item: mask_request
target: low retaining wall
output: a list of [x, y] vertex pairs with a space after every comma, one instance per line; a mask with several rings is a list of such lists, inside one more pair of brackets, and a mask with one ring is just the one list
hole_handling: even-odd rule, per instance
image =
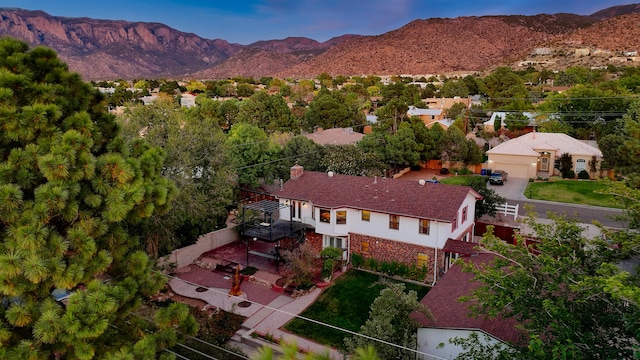
[[169, 255], [158, 260], [160, 266], [173, 263], [178, 268], [186, 266], [192, 263], [205, 252], [209, 251], [236, 241], [240, 239], [238, 232], [236, 231], [235, 225], [200, 236], [195, 244], [175, 250]]

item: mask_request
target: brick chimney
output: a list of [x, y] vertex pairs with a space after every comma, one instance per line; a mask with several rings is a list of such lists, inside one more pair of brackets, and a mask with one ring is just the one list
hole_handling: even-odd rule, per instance
[[303, 173], [303, 167], [299, 165], [296, 164], [290, 168], [290, 178], [293, 179], [298, 179]]

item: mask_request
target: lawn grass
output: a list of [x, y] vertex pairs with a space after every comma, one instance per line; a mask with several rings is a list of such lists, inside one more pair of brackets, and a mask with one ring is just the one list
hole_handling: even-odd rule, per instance
[[[312, 319], [353, 331], [358, 332], [369, 316], [370, 306], [379, 295], [384, 285], [377, 283], [380, 277], [377, 275], [362, 271], [352, 269], [336, 279], [334, 284], [324, 290], [317, 300], [300, 315]], [[314, 340], [320, 343], [340, 349], [344, 348], [344, 338], [350, 336], [345, 332], [297, 318], [285, 325], [285, 329], [300, 336]], [[429, 287], [406, 283], [407, 290], [415, 290], [420, 300], [428, 291]]]
[[[476, 177], [479, 175], [459, 175], [455, 176], [452, 176], [444, 178], [438, 181], [443, 184], [454, 185], [461, 185], [465, 186], [469, 185], [470, 180], [472, 177]], [[488, 176], [487, 178], [486, 176], [487, 180], [488, 182]]]
[[608, 184], [601, 181], [560, 180], [556, 181], [551, 181], [533, 182], [528, 184], [524, 192], [525, 196], [531, 199], [552, 201], [587, 205], [607, 207], [620, 207], [613, 204], [613, 196], [595, 193], [596, 191], [606, 189]]

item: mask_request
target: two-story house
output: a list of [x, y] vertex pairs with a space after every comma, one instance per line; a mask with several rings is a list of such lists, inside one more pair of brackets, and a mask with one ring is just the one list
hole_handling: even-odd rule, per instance
[[305, 223], [314, 229], [307, 232], [306, 238], [318, 251], [329, 246], [342, 248], [347, 261], [353, 252], [382, 261], [394, 261], [428, 267], [430, 278], [436, 281], [437, 274], [447, 270], [454, 253], [445, 251], [446, 244], [468, 242], [473, 240], [475, 203], [483, 197], [469, 187], [439, 184], [422, 181], [365, 177], [306, 171], [300, 165], [291, 168], [291, 178], [273, 193], [280, 203], [279, 218]]

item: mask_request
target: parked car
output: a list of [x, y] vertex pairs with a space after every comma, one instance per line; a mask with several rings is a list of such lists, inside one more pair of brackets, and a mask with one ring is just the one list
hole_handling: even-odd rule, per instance
[[493, 185], [502, 185], [506, 182], [508, 177], [508, 173], [504, 171], [500, 170], [493, 170], [490, 175], [489, 178], [489, 183]]

